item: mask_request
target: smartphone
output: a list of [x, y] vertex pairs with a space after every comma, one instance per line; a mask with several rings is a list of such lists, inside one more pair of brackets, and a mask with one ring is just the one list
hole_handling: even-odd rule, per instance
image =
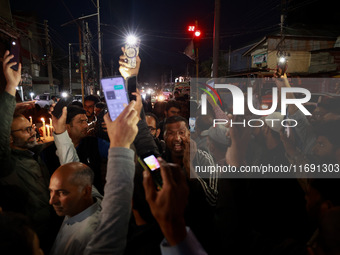
[[131, 94], [133, 93], [131, 92], [136, 92], [137, 84], [137, 78], [136, 76], [132, 76], [128, 78], [127, 79], [127, 84], [129, 100], [132, 101], [132, 100], [136, 100], [136, 96]]
[[195, 128], [196, 118], [194, 117], [190, 117], [189, 120], [189, 128], [190, 132], [195, 132]]
[[65, 97], [62, 97], [54, 107], [52, 114], [58, 119], [61, 117], [62, 113], [62, 109], [66, 106], [66, 107], [72, 103], [73, 99], [73, 97], [69, 95]]
[[155, 155], [151, 152], [148, 153], [143, 155], [139, 157], [138, 158], [139, 163], [141, 164], [144, 169], [144, 170], [149, 171], [152, 177], [156, 187], [156, 189], [160, 190], [162, 187], [163, 182], [162, 181], [160, 170], [160, 164], [157, 159]]
[[18, 68], [20, 60], [20, 46], [18, 40], [14, 39], [13, 38], [10, 42], [10, 54], [12, 54], [15, 56], [8, 62], [12, 63], [13, 62], [17, 62], [17, 64], [11, 67], [13, 70], [18, 71]]
[[101, 79], [101, 84], [104, 94], [106, 100], [107, 106], [111, 120], [114, 121], [124, 109], [124, 104], [128, 105], [129, 103], [125, 86], [125, 82], [123, 77], [119, 76], [118, 77], [106, 78]]
[[128, 67], [133, 68], [137, 67], [136, 66], [136, 57], [138, 56], [139, 52], [139, 41], [138, 41], [134, 44], [125, 44], [125, 48], [124, 53], [127, 58], [127, 63]]

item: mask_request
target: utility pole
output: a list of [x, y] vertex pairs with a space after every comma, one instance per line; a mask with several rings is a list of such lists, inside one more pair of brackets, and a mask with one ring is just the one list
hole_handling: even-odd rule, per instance
[[46, 53], [47, 57], [48, 71], [48, 77], [49, 81], [50, 89], [54, 87], [53, 82], [52, 66], [51, 51], [50, 45], [49, 41], [48, 28], [47, 20], [44, 20], [45, 36]]
[[33, 80], [34, 73], [33, 64], [32, 57], [31, 42], [33, 35], [32, 37], [32, 33], [29, 29], [28, 32], [29, 41], [28, 39], [29, 52], [30, 64], [30, 69], [32, 78]]
[[69, 92], [72, 96], [72, 86], [71, 73], [71, 69], [72, 71], [71, 66], [71, 43], [69, 43]]
[[99, 81], [98, 81], [100, 88], [99, 93], [101, 96], [102, 87], [101, 89], [101, 84], [100, 80], [102, 79], [102, 57], [101, 40], [100, 22], [100, 9], [99, 0], [97, 0], [97, 13], [98, 37], [98, 50], [99, 68]]
[[[196, 49], [195, 53], [196, 52], [195, 60], [196, 64], [196, 77], [198, 80], [199, 74], [199, 54], [198, 50], [199, 46], [198, 48], [198, 44], [197, 42], [195, 43]], [[198, 26], [198, 22], [196, 19], [195, 24], [196, 29]]]
[[88, 67], [92, 72], [92, 66], [93, 66], [92, 62], [91, 53], [91, 41], [90, 39], [92, 36], [89, 29], [88, 24], [88, 22], [86, 22], [86, 33], [87, 45], [86, 43], [87, 47], [87, 63]]
[[219, 51], [220, 31], [220, 0], [215, 0], [215, 8], [214, 27], [213, 46], [213, 77], [217, 78], [218, 77], [219, 59]]
[[81, 32], [81, 28], [82, 27], [78, 26], [79, 38], [79, 60], [81, 79], [81, 84], [82, 98], [82, 102], [84, 105], [84, 89], [83, 72], [83, 68], [82, 51], [82, 45]]

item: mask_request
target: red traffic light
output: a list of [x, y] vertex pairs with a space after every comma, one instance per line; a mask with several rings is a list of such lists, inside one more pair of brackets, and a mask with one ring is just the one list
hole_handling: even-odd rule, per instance
[[194, 32], [195, 30], [195, 26], [188, 26], [188, 31], [190, 32]]
[[196, 37], [200, 37], [201, 35], [201, 31], [197, 30], [197, 32], [196, 30], [194, 34], [195, 36]]

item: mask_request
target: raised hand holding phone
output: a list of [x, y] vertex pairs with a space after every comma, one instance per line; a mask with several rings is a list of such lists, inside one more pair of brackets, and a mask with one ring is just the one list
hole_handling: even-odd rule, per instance
[[146, 199], [153, 215], [157, 221], [165, 237], [171, 246], [176, 245], [185, 239], [186, 235], [184, 216], [184, 212], [187, 204], [189, 191], [184, 173], [178, 165], [166, 163], [165, 161], [158, 157], [161, 169], [161, 174], [163, 181], [163, 186], [161, 190], [157, 191], [154, 187], [154, 181], [149, 171], [143, 171], [143, 184], [145, 191]]
[[139, 56], [136, 56], [136, 66], [133, 68], [130, 67], [127, 62], [128, 62], [127, 57], [125, 54], [125, 49], [124, 47], [120, 48], [122, 49], [123, 55], [120, 56], [119, 63], [120, 66], [119, 69], [120, 74], [126, 79], [129, 77], [138, 75], [141, 62], [141, 60]]
[[10, 63], [16, 63], [10, 67], [16, 71], [18, 71], [19, 67], [20, 57], [20, 46], [18, 40], [14, 39], [12, 39], [10, 43], [10, 54], [14, 56], [10, 61]]
[[61, 134], [65, 132], [66, 130], [66, 124], [67, 112], [67, 108], [65, 105], [61, 110], [62, 112], [59, 118], [52, 114], [52, 112], [54, 112], [56, 104], [52, 104], [49, 110], [49, 114], [51, 114], [51, 116], [55, 135], [56, 134]]
[[124, 108], [124, 109], [114, 121], [112, 121], [108, 113], [104, 116], [104, 120], [106, 124], [107, 128], [108, 135], [110, 140], [110, 148], [117, 147], [121, 147], [130, 148], [131, 143], [133, 142], [138, 132], [137, 124], [139, 119], [137, 112], [134, 108], [136, 101], [131, 101], [129, 105]]
[[106, 101], [110, 116], [111, 120], [114, 121], [124, 109], [124, 104], [128, 105], [128, 99], [125, 84], [123, 77], [119, 76], [117, 77], [109, 78], [105, 78], [101, 79], [101, 83]]
[[16, 92], [16, 88], [19, 84], [21, 80], [21, 69], [22, 65], [19, 63], [17, 72], [11, 68], [17, 63], [15, 62], [11, 62], [9, 61], [15, 57], [9, 53], [11, 52], [7, 51], [6, 51], [3, 58], [3, 70], [6, 81], [7, 82], [5, 90], [10, 94], [14, 96], [15, 96]]
[[144, 171], [149, 171], [153, 179], [153, 181], [157, 190], [159, 190], [162, 188], [163, 182], [161, 177], [160, 168], [160, 164], [155, 155], [151, 152], [148, 153], [143, 155], [139, 157], [138, 156], [138, 161], [144, 169]]

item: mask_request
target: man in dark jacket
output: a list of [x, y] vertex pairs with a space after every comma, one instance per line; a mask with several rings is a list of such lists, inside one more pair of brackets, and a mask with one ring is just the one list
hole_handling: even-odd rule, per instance
[[19, 64], [19, 68], [17, 72], [11, 68], [16, 62], [9, 63], [13, 56], [6, 50], [3, 62], [3, 70], [7, 83], [5, 90], [0, 96], [0, 105], [2, 120], [0, 123], [0, 185], [12, 185], [20, 189], [27, 194], [28, 199], [27, 205], [24, 209], [25, 213], [31, 220], [38, 235], [43, 242], [51, 231], [49, 223], [52, 213], [49, 204], [49, 192], [48, 188], [49, 182], [49, 174], [45, 165], [40, 157], [42, 149], [42, 145], [36, 145], [36, 132], [34, 126], [22, 115], [14, 115], [16, 104], [15, 96], [17, 87], [21, 79], [21, 64]]

